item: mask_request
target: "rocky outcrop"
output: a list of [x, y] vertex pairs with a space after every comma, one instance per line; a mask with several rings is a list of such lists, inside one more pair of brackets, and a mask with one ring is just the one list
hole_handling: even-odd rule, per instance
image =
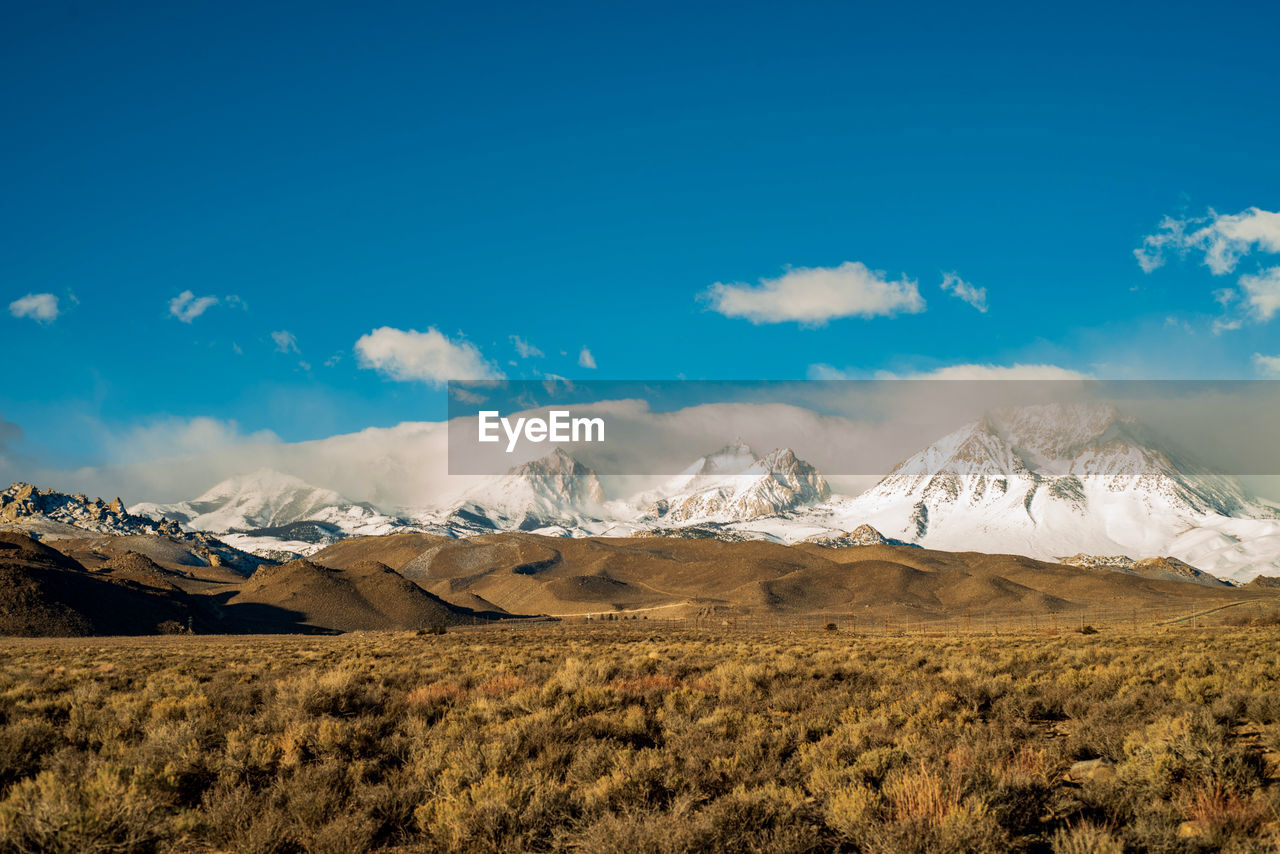
[[118, 497], [109, 504], [97, 498], [91, 500], [82, 494], [71, 495], [51, 490], [42, 490], [28, 483], [14, 483], [0, 493], [0, 520], [20, 526], [26, 521], [43, 519], [72, 526], [89, 532], [119, 535], [181, 535], [181, 529], [176, 521], [168, 520], [157, 521], [146, 517], [133, 515], [126, 510], [123, 500]]
[[886, 537], [874, 527], [868, 524], [863, 524], [852, 530], [841, 534], [819, 534], [806, 538], [803, 542], [814, 544], [829, 548], [843, 548], [882, 545], [912, 545], [900, 540]]
[[752, 464], [740, 473], [726, 475], [684, 494], [669, 497], [652, 504], [645, 515], [650, 519], [661, 519], [664, 524], [703, 521], [742, 521], [779, 513], [825, 500], [831, 495], [830, 487], [820, 472], [810, 464], [798, 458], [790, 448], [782, 448], [771, 452]]

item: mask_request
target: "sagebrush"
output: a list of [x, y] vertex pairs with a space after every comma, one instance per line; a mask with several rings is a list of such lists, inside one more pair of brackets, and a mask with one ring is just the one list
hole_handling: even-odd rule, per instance
[[[1280, 730], [1280, 632], [1269, 627], [1169, 631], [1138, 636], [872, 637], [831, 630], [746, 635], [617, 624], [307, 638], [174, 638], [5, 642], [0, 657], [0, 847], [5, 851], [611, 851], [970, 851], [1275, 850], [1280, 793], [1274, 765]], [[1107, 759], [1106, 774], [1069, 781], [1073, 762]]]

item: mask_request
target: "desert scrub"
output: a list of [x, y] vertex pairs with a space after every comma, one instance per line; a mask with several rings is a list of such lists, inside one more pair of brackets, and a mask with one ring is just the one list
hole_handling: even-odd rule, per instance
[[1280, 629], [1257, 625], [1136, 635], [870, 636], [842, 630], [753, 634], [618, 623], [316, 637], [13, 640], [0, 647], [0, 851], [496, 852], [517, 851], [1166, 851], [1274, 850], [1279, 811]]

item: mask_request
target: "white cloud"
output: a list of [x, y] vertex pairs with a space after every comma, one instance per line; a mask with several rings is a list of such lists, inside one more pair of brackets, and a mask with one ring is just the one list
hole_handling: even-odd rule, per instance
[[1244, 275], [1240, 277], [1239, 284], [1244, 300], [1252, 316], [1259, 321], [1269, 321], [1280, 309], [1280, 265], [1262, 271], [1256, 275]]
[[27, 470], [22, 475], [44, 486], [96, 495], [121, 495], [131, 504], [142, 501], [170, 502], [197, 496], [222, 479], [266, 468], [280, 471], [335, 490], [354, 500], [366, 500], [391, 509], [429, 504], [471, 483], [448, 476], [447, 432], [443, 423], [409, 423], [390, 428], [370, 428], [354, 433], [300, 442], [285, 442], [269, 431], [244, 433], [235, 422], [202, 417], [167, 419], [104, 437], [104, 463], [71, 471]]
[[598, 367], [595, 360], [589, 349], [583, 345], [578, 358], [578, 363], [581, 367], [594, 370]]
[[[990, 364], [969, 363], [947, 366], [929, 371], [900, 374], [887, 371], [875, 372], [871, 378], [877, 379], [986, 380], [1075, 380], [1092, 378], [1089, 374], [1049, 364], [1016, 364], [1005, 366]], [[843, 370], [827, 364], [820, 363], [809, 366], [808, 379], [816, 380], [868, 379], [868, 373], [854, 370]]]
[[374, 369], [385, 376], [398, 381], [420, 381], [439, 388], [449, 380], [483, 380], [504, 378], [496, 366], [485, 360], [478, 348], [464, 340], [453, 341], [432, 327], [424, 332], [381, 327], [359, 338], [354, 346], [360, 367]]
[[280, 330], [271, 332], [271, 337], [275, 344], [277, 352], [300, 354], [296, 337], [290, 332], [286, 330]]
[[1267, 376], [1280, 377], [1280, 356], [1269, 356], [1258, 353], [1253, 354], [1253, 362], [1258, 372]]
[[761, 280], [758, 286], [741, 283], [714, 283], [703, 295], [715, 311], [729, 317], [742, 317], [756, 324], [792, 321], [808, 325], [819, 325], [835, 318], [855, 316], [864, 318], [922, 312], [926, 306], [916, 282], [905, 277], [890, 282], [883, 271], [873, 271], [860, 262], [846, 262], [834, 268], [792, 268], [778, 278]]
[[943, 273], [941, 288], [944, 292], [950, 292], [955, 296], [969, 304], [982, 313], [986, 313], [988, 309], [986, 299], [987, 293], [985, 288], [978, 288], [963, 279], [955, 272]]
[[1161, 222], [1156, 233], [1146, 236], [1141, 247], [1133, 252], [1144, 272], [1150, 273], [1164, 264], [1170, 251], [1181, 256], [1192, 250], [1204, 252], [1204, 264], [1217, 276], [1233, 272], [1241, 258], [1256, 250], [1271, 253], [1280, 253], [1280, 213], [1251, 207], [1237, 214], [1221, 215], [1210, 209], [1206, 217], [1177, 219], [1166, 216]]
[[826, 363], [817, 363], [809, 366], [806, 377], [811, 380], [839, 380], [865, 378], [859, 376], [857, 372], [843, 370]]
[[1074, 380], [1087, 379], [1090, 375], [1077, 371], [1048, 364], [1016, 364], [1005, 366], [987, 364], [964, 364], [948, 366], [927, 372], [912, 374], [905, 377], [911, 379], [972, 380]]
[[[582, 415], [607, 415], [611, 440], [601, 459], [591, 458], [592, 448], [582, 447], [580, 459], [600, 471], [633, 472], [600, 476], [610, 497], [623, 498], [666, 482], [697, 456], [740, 436], [759, 451], [788, 446], [825, 473], [838, 491], [870, 486], [901, 460], [994, 407], [1060, 400], [1059, 392], [1071, 393], [1066, 384], [871, 382], [856, 395], [817, 389], [811, 401], [803, 399], [806, 384], [798, 384], [794, 401], [723, 401], [654, 412], [642, 399], [584, 402]], [[23, 471], [22, 478], [59, 489], [102, 495], [123, 495], [127, 500], [167, 502], [195, 496], [226, 477], [268, 467], [390, 511], [421, 509], [457, 499], [483, 477], [450, 474], [448, 424], [410, 423], [301, 442], [284, 442], [268, 431], [246, 434], [233, 422], [196, 418], [162, 420], [129, 430], [104, 442], [108, 458], [99, 466], [71, 471]], [[914, 377], [938, 378], [958, 369], [981, 369], [964, 379], [1078, 379], [1084, 375], [1050, 365], [965, 365]], [[1280, 357], [1254, 357], [1260, 369], [1280, 369]], [[545, 446], [528, 445], [529, 457], [503, 461], [503, 467], [545, 453]], [[1256, 421], [1228, 419], [1230, 423], [1251, 425]], [[0, 420], [0, 444], [7, 438]]]
[[1165, 264], [1165, 254], [1168, 247], [1185, 254], [1185, 221], [1166, 216], [1161, 220], [1156, 233], [1144, 237], [1142, 246], [1134, 250], [1133, 253], [1141, 269], [1149, 274]]
[[218, 298], [214, 296], [196, 297], [191, 290], [185, 290], [169, 302], [169, 313], [184, 323], [190, 323], [212, 306], [218, 303]]
[[278, 436], [268, 429], [246, 435], [235, 420], [222, 420], [205, 416], [188, 418], [178, 417], [161, 418], [137, 425], [121, 433], [104, 432], [103, 444], [106, 455], [114, 464], [131, 464], [178, 457], [207, 455], [222, 452], [228, 448], [249, 444], [274, 444], [279, 442]]
[[476, 393], [461, 386], [454, 386], [449, 389], [450, 396], [459, 401], [466, 403], [477, 405], [483, 403], [488, 399], [487, 396]]
[[518, 354], [522, 358], [540, 358], [544, 357], [544, 353], [538, 348], [517, 335], [511, 335], [510, 339]]
[[52, 323], [59, 315], [58, 298], [54, 295], [47, 293], [28, 294], [10, 303], [9, 308], [11, 315], [17, 318], [30, 318], [42, 324]]

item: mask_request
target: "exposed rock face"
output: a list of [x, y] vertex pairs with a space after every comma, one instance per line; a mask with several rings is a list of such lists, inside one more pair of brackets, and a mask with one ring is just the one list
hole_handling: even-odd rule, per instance
[[752, 463], [739, 473], [695, 477], [689, 482], [690, 491], [655, 502], [646, 513], [647, 518], [661, 519], [664, 524], [703, 521], [742, 521], [774, 514], [824, 500], [832, 494], [825, 478], [810, 464], [798, 458], [790, 448], [782, 448], [773, 451]]
[[584, 465], [561, 449], [557, 448], [546, 456], [514, 468], [510, 471], [510, 475], [527, 479], [538, 492], [561, 501], [571, 506], [601, 505], [606, 501], [605, 494], [594, 470]]
[[1134, 559], [1125, 555], [1093, 555], [1082, 553], [1078, 553], [1071, 556], [1062, 558], [1061, 563], [1086, 568], [1118, 568], [1127, 569], [1135, 563]]
[[130, 513], [120, 497], [108, 504], [99, 499], [89, 499], [83, 495], [70, 495], [51, 490], [42, 490], [25, 483], [15, 483], [0, 493], [0, 527], [20, 530], [39, 540], [75, 539], [90, 534], [121, 536], [160, 537], [178, 543], [196, 559], [210, 566], [226, 566], [246, 576], [263, 563], [263, 559], [230, 546], [214, 536], [200, 531], [186, 533], [175, 520], [156, 519]]
[[0, 520], [19, 525], [29, 520], [44, 519], [73, 526], [89, 532], [120, 535], [150, 534], [155, 535], [181, 535], [182, 531], [177, 522], [170, 520], [159, 521], [129, 513], [119, 496], [108, 505], [99, 498], [91, 500], [82, 494], [69, 495], [52, 490], [41, 490], [28, 483], [15, 483], [0, 493]]
[[830, 548], [842, 548], [881, 545], [909, 545], [900, 540], [887, 538], [876, 529], [868, 524], [862, 524], [851, 531], [837, 535], [820, 534], [808, 538], [803, 541]]
[[1258, 576], [1253, 579], [1244, 586], [1253, 588], [1272, 589], [1280, 589], [1280, 576]]
[[470, 491], [444, 514], [425, 520], [431, 523], [441, 523], [453, 530], [465, 533], [480, 533], [496, 530], [538, 531], [558, 526], [574, 527], [586, 520], [601, 519], [605, 514], [606, 495], [595, 471], [557, 447], [546, 456], [512, 468], [504, 475], [491, 478]]
[[1125, 555], [1094, 555], [1080, 553], [1061, 559], [1061, 563], [1084, 568], [1109, 569], [1143, 575], [1150, 575], [1180, 578], [1210, 584], [1225, 584], [1221, 580], [1211, 574], [1198, 569], [1177, 558], [1166, 556], [1140, 559], [1136, 560]]

